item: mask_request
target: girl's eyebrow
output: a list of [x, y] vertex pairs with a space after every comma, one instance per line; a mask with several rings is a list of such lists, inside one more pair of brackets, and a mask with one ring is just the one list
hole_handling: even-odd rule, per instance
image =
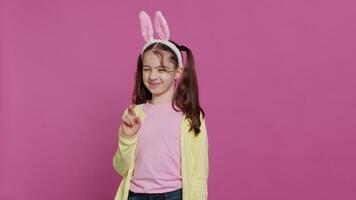
[[152, 67], [148, 65], [143, 65], [144, 67], [155, 68], [166, 68], [164, 66], [160, 66]]

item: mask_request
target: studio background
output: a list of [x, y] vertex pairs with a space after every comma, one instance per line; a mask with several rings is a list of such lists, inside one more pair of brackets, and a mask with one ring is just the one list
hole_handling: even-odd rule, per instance
[[356, 3], [350, 0], [268, 1], [257, 0], [223, 1], [183, 0], [165, 1], [71, 0], [55, 1], [33, 0], [1, 0], [0, 7], [0, 162], [0, 200], [78, 200], [112, 200], [121, 180], [112, 167], [112, 159], [117, 147], [117, 132], [123, 112], [130, 102], [134, 83], [133, 79], [138, 55], [144, 43], [140, 30], [138, 15], [140, 10], [145, 10], [152, 16], [156, 10], [161, 10], [170, 25], [171, 39], [192, 49], [196, 60], [201, 103], [205, 111], [209, 143], [210, 174], [209, 179], [209, 199], [263, 200], [356, 200], [356, 91], [356, 22]]

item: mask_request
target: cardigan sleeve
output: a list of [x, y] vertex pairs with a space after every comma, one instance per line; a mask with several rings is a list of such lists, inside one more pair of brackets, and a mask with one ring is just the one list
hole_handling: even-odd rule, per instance
[[[137, 134], [134, 136], [128, 136], [124, 135], [122, 127], [120, 125], [118, 132], [118, 147], [116, 152], [113, 158], [113, 166], [116, 172], [121, 176], [126, 176], [128, 171], [132, 164], [132, 160], [134, 159], [134, 147], [138, 137]], [[127, 108], [124, 112], [123, 116], [128, 113], [128, 109]]]
[[201, 127], [200, 125], [201, 132], [196, 136], [195, 137], [193, 147], [193, 159], [192, 180], [192, 200], [207, 200], [208, 198], [208, 178], [209, 170], [208, 147], [208, 139], [205, 121], [205, 118], [203, 118], [201, 113], [200, 117], [201, 123]]

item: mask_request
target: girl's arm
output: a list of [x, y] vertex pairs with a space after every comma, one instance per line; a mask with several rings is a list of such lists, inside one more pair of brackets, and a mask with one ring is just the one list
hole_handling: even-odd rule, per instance
[[[131, 136], [126, 136], [123, 132], [121, 125], [118, 132], [118, 148], [113, 158], [113, 166], [116, 172], [121, 176], [126, 176], [127, 173], [132, 164], [132, 160], [134, 159], [134, 148], [135, 144], [137, 141], [137, 135]], [[124, 113], [124, 115], [126, 115], [128, 111], [128, 109], [126, 109]]]
[[208, 198], [208, 178], [209, 170], [208, 147], [208, 138], [206, 128], [205, 120], [202, 116], [202, 113], [200, 116], [201, 124], [201, 128], [200, 126], [201, 132], [195, 138], [195, 139], [193, 147], [193, 156], [194, 154], [193, 163], [192, 184], [193, 200], [207, 200]]

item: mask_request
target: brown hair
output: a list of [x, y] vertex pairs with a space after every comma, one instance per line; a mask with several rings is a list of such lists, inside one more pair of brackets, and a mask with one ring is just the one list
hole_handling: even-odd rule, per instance
[[[201, 107], [199, 103], [198, 87], [194, 58], [192, 52], [188, 47], [181, 45], [180, 46], [172, 40], [168, 40], [171, 42], [181, 51], [185, 51], [187, 55], [186, 61], [182, 75], [175, 91], [172, 103], [173, 110], [179, 111], [173, 106], [175, 105], [183, 112], [188, 119], [190, 124], [190, 131], [194, 130], [195, 135], [197, 135], [201, 132], [200, 127], [201, 125], [200, 114], [205, 118], [205, 113]], [[132, 99], [132, 103], [136, 104], [140, 104], [144, 103], [148, 100], [151, 100], [152, 96], [150, 92], [145, 86], [143, 82], [142, 72], [143, 68], [141, 53], [138, 58], [137, 65], [137, 69], [135, 75], [135, 85], [133, 94]], [[153, 43], [145, 49], [142, 55], [147, 51], [150, 50], [161, 58], [161, 65], [163, 66], [163, 52], [169, 52], [169, 59], [178, 69], [178, 60], [176, 54], [167, 46], [161, 43]]]

